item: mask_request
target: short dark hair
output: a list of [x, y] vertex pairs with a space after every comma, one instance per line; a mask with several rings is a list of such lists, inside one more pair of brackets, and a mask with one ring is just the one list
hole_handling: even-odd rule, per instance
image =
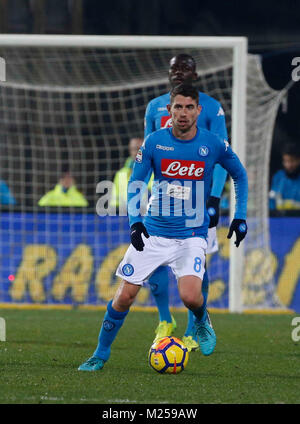
[[181, 53], [177, 55], [172, 57], [170, 60], [170, 63], [173, 59], [177, 60], [191, 62], [195, 70], [196, 68], [196, 62], [194, 58], [190, 55], [185, 53]]
[[191, 97], [194, 101], [195, 99], [197, 106], [199, 102], [199, 93], [197, 89], [193, 86], [189, 84], [184, 84], [184, 83], [176, 86], [172, 89], [170, 93], [171, 99], [171, 104], [173, 103], [175, 96], [180, 95], [184, 96], [185, 97]]
[[288, 143], [284, 145], [282, 149], [282, 155], [288, 155], [298, 157], [300, 157], [300, 149], [298, 145], [294, 143]]

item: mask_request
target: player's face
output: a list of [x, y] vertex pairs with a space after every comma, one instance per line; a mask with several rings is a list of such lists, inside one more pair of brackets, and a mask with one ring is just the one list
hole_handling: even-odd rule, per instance
[[181, 132], [181, 133], [185, 133], [189, 131], [193, 128], [196, 128], [197, 120], [201, 110], [201, 106], [197, 104], [195, 100], [190, 97], [185, 97], [181, 95], [177, 95], [174, 99], [172, 104], [167, 106], [168, 110], [172, 117], [172, 124], [174, 129]]
[[282, 159], [283, 165], [285, 169], [288, 173], [291, 173], [297, 170], [297, 169], [300, 165], [300, 158], [297, 157], [292, 155], [284, 154]]
[[189, 59], [178, 59], [176, 56], [170, 60], [169, 79], [171, 86], [175, 86], [184, 83], [192, 83], [197, 77], [195, 70], [194, 62]]

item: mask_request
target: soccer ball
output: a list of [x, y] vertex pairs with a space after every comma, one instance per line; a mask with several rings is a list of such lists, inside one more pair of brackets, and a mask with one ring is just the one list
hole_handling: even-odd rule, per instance
[[187, 364], [189, 355], [188, 350], [180, 339], [170, 336], [172, 337], [164, 337], [159, 339], [153, 343], [149, 351], [148, 357], [150, 366], [155, 370], [160, 373], [170, 373], [175, 374], [179, 373], [184, 370]]

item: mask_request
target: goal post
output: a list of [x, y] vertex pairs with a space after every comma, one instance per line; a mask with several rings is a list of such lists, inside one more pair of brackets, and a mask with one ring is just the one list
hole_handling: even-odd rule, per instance
[[[248, 48], [247, 39], [239, 39], [234, 48], [233, 57], [233, 77], [232, 100], [232, 124], [231, 141], [232, 147], [235, 152], [244, 166], [246, 163], [245, 159], [246, 149], [246, 113], [247, 93], [246, 89], [247, 83], [247, 54]], [[241, 243], [238, 250], [234, 244], [234, 236], [230, 241], [229, 284], [229, 310], [232, 312], [242, 312], [243, 307], [242, 300], [242, 282], [243, 278], [245, 261], [245, 254], [244, 243]], [[235, 205], [233, 184], [231, 185], [230, 198], [231, 196], [230, 207], [230, 222], [234, 216], [234, 205]]]
[[[180, 52], [187, 52], [196, 57], [199, 89], [220, 101], [224, 108], [232, 147], [248, 170], [248, 159], [257, 147], [248, 151], [247, 144], [259, 125], [263, 127], [258, 136], [268, 138], [263, 158], [266, 157], [277, 109], [280, 102], [280, 93], [270, 89], [264, 80], [257, 58], [247, 55], [247, 37], [141, 36], [105, 36], [29, 35], [1, 34], [0, 39], [0, 54], [7, 62], [7, 82], [0, 82], [1, 109], [0, 114], [0, 132], [4, 145], [3, 150], [9, 157], [4, 166], [6, 174], [12, 185], [18, 180], [21, 185], [18, 192], [21, 211], [33, 213], [33, 220], [38, 215], [37, 196], [48, 189], [58, 176], [57, 163], [61, 162], [66, 152], [81, 180], [81, 188], [96, 194], [96, 176], [111, 180], [126, 158], [126, 138], [143, 133], [143, 117], [148, 101], [168, 90], [167, 68], [169, 59]], [[232, 239], [230, 243], [228, 290], [228, 309], [233, 312], [241, 312], [247, 303], [243, 299], [243, 285], [246, 250], [244, 241], [237, 250]], [[262, 95], [261, 104], [271, 109], [263, 125], [255, 111], [257, 107], [253, 99]], [[258, 188], [252, 200], [254, 209], [262, 199], [266, 203], [266, 181]], [[251, 224], [248, 232], [253, 243], [268, 252], [268, 234], [260, 245], [258, 232], [251, 237]], [[30, 151], [31, 166], [24, 157], [19, 159], [20, 166], [14, 165], [16, 146], [25, 154]], [[25, 181], [30, 165], [32, 169], [30, 200], [26, 199]], [[106, 243], [109, 251], [116, 247], [109, 232], [114, 226], [107, 225]], [[262, 204], [255, 215], [266, 221], [266, 204]], [[234, 209], [233, 192], [231, 189], [230, 215], [232, 219]], [[251, 173], [257, 178], [254, 167], [255, 158], [251, 158]], [[85, 229], [90, 218], [81, 218]], [[264, 232], [268, 232], [268, 223], [262, 225]], [[56, 142], [63, 134], [63, 145]], [[215, 261], [219, 273], [223, 266]], [[17, 166], [24, 178], [16, 175]], [[247, 73], [250, 65], [255, 75]], [[17, 120], [17, 128], [13, 128], [13, 119]], [[22, 128], [26, 128], [27, 136], [22, 135]], [[98, 274], [92, 273], [91, 279], [97, 279]], [[261, 305], [266, 305], [266, 300], [262, 297]], [[270, 293], [274, 288], [274, 284], [270, 283]], [[77, 219], [70, 215], [73, 224]], [[248, 115], [252, 120], [248, 126]], [[77, 238], [73, 234], [72, 242]]]

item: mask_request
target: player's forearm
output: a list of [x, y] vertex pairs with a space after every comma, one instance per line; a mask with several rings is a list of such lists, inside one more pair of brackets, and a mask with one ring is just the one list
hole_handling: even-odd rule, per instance
[[212, 187], [210, 195], [214, 197], [220, 198], [226, 181], [227, 175], [227, 171], [221, 166], [222, 165], [216, 164], [214, 169], [213, 176], [213, 180]]
[[246, 220], [247, 214], [248, 189], [248, 180], [246, 171], [244, 167], [241, 167], [238, 173], [235, 173], [232, 177], [234, 182], [235, 196], [236, 203], [235, 206], [235, 210], [234, 219], [242, 219]]
[[142, 218], [140, 204], [140, 199], [136, 201], [136, 199], [134, 199], [134, 194], [130, 195], [128, 195], [128, 215], [130, 228], [134, 223], [141, 222], [142, 222]]
[[229, 148], [225, 150], [225, 155], [220, 158], [220, 163], [228, 172], [234, 182], [235, 196], [236, 202], [234, 219], [246, 219], [247, 213], [248, 187], [248, 181], [247, 174], [246, 170], [240, 161], [237, 155]]
[[147, 200], [144, 194], [147, 192], [147, 183], [149, 179], [148, 176], [151, 175], [152, 169], [148, 166], [139, 164], [135, 164], [133, 172], [129, 180], [128, 185], [127, 191], [128, 211], [129, 222], [130, 226], [137, 222], [142, 222], [141, 207], [142, 202]]

